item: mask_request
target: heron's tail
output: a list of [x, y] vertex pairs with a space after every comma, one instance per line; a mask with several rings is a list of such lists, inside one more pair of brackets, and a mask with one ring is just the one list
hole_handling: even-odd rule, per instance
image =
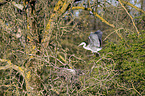
[[103, 48], [101, 47], [96, 49], [98, 50], [96, 51], [99, 51]]

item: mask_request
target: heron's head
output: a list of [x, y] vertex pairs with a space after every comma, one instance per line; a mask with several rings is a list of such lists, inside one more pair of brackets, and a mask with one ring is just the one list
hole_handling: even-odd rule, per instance
[[85, 41], [84, 43], [83, 41], [80, 45], [79, 43], [79, 46], [84, 45], [86, 45]]

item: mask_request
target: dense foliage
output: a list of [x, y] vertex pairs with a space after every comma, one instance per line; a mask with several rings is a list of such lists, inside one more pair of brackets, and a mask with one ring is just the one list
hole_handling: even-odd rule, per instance
[[[123, 6], [119, 1], [113, 1], [109, 2], [106, 0], [100, 2], [97, 0], [76, 0], [36, 0], [21, 0], [6, 1], [1, 0], [0, 3], [0, 70], [0, 96], [10, 96], [14, 95], [23, 96], [56, 96], [64, 96], [68, 95], [79, 96], [91, 96], [95, 95], [118, 96], [128, 96], [145, 95], [145, 68], [145, 32], [143, 28], [145, 27], [144, 11], [140, 9], [140, 14], [136, 8], [136, 12], [131, 8], [135, 5], [130, 6], [126, 2]], [[103, 31], [102, 45], [102, 49], [99, 54], [83, 49], [83, 46], [78, 46], [82, 41], [86, 42], [90, 33], [98, 30]], [[20, 10], [19, 5], [15, 5], [18, 4], [23, 5], [24, 8]], [[134, 17], [132, 19], [127, 12], [135, 12], [130, 15]], [[126, 1], [121, 0], [122, 2]]]
[[[124, 40], [120, 41], [120, 44], [109, 43], [106, 45], [107, 49], [104, 50], [106, 54], [107, 53], [111, 52], [111, 54], [107, 55], [108, 58], [112, 58], [114, 61], [114, 62], [116, 65], [115, 69], [118, 70], [119, 74], [116, 78], [117, 79], [117, 83], [122, 91], [123, 89], [124, 91], [125, 92], [121, 93], [118, 92], [119, 95], [125, 94], [128, 95], [141, 95], [137, 93], [145, 94], [144, 93], [145, 84], [144, 80], [145, 72], [144, 66], [145, 68], [145, 59], [144, 61], [145, 55], [145, 42], [144, 35], [145, 37], [144, 30], [140, 36], [139, 36], [136, 34], [130, 34], [128, 35], [126, 40]], [[114, 89], [112, 90], [116, 91], [119, 89]], [[134, 91], [137, 91], [138, 89], [138, 92], [134, 93]], [[134, 89], [135, 88], [137, 89]]]

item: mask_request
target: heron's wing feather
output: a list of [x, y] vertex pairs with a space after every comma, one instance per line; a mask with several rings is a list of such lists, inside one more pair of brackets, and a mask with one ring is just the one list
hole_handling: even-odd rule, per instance
[[102, 39], [102, 36], [103, 32], [99, 30], [97, 31], [93, 34], [97, 34], [99, 39]]
[[89, 37], [89, 39], [90, 41], [88, 46], [93, 47], [100, 47], [100, 42], [98, 37], [97, 34], [91, 33]]
[[103, 32], [99, 30], [95, 32], [96, 33], [93, 33], [97, 35], [100, 42], [100, 46], [101, 46], [102, 40], [102, 36]]

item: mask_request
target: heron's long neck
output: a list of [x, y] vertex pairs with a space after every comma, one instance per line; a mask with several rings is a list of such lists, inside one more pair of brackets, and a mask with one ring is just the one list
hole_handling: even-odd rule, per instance
[[88, 46], [87, 47], [85, 42], [83, 45], [83, 47], [84, 49], [91, 50]]
[[84, 42], [83, 47], [86, 48], [86, 43], [85, 44]]

